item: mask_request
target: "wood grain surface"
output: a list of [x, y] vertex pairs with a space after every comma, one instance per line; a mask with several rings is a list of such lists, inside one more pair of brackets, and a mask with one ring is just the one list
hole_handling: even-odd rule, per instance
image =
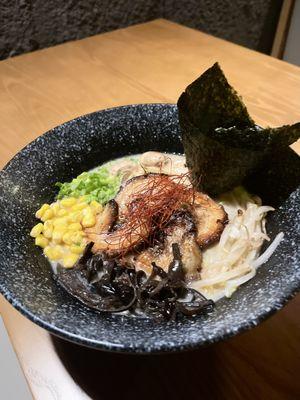
[[[230, 82], [242, 96], [257, 124], [273, 126], [300, 121], [300, 68], [191, 29], [163, 20], [156, 21], [35, 52], [0, 62], [0, 167], [4, 165], [17, 151], [43, 132], [74, 117], [100, 109], [126, 104], [158, 102], [175, 102], [183, 89], [215, 61], [219, 61]], [[47, 332], [28, 321], [10, 306], [4, 299], [0, 299], [0, 311], [35, 399], [113, 399], [119, 397], [126, 399], [180, 399], [184, 398], [209, 399], [289, 399], [300, 399], [300, 297], [298, 296], [281, 311], [254, 329], [230, 340], [198, 351], [176, 355], [152, 356], [148, 357], [116, 355], [83, 348], [50, 336]], [[300, 152], [299, 141], [293, 148]]]

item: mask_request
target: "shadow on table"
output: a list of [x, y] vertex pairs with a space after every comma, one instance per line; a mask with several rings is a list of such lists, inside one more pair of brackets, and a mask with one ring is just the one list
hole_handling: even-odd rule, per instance
[[91, 349], [51, 336], [54, 347], [64, 366], [75, 382], [94, 400], [118, 399], [123, 400], [170, 400], [185, 399], [208, 400], [263, 400], [267, 399], [278, 400], [292, 400], [299, 399], [300, 387], [299, 371], [300, 365], [299, 329], [300, 295], [294, 299], [281, 311], [254, 329], [223, 342], [201, 349], [184, 353], [140, 356], [110, 353]]
[[215, 346], [210, 347], [199, 350], [177, 354], [151, 355], [146, 356], [117, 354], [94, 350], [68, 342], [53, 336], [52, 341], [57, 353], [65, 367], [76, 383], [93, 399], [131, 399], [148, 400], [196, 398], [214, 399], [220, 398], [215, 391], [219, 387], [215, 373]]

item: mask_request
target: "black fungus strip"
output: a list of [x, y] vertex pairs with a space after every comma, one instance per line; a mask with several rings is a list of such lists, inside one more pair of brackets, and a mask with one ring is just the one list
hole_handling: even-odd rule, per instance
[[117, 261], [105, 259], [103, 255], [93, 254], [91, 250], [93, 243], [89, 243], [86, 248], [83, 255], [72, 269], [59, 268], [56, 277], [57, 282], [70, 294], [87, 306], [99, 311], [115, 313], [127, 310], [134, 312], [140, 312], [157, 319], [174, 319], [180, 315], [193, 316], [213, 308], [214, 303], [195, 290], [187, 287], [184, 281], [184, 273], [179, 246], [175, 242], [172, 246], [174, 260], [170, 263], [167, 273], [153, 262], [152, 272], [148, 278], [145, 272], [122, 267]]

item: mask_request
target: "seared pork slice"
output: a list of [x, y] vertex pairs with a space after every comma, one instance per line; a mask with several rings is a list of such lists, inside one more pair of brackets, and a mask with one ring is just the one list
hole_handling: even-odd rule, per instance
[[151, 185], [155, 185], [155, 181], [159, 174], [151, 173], [150, 174], [137, 176], [130, 179], [123, 184], [120, 189], [115, 198], [115, 200], [118, 204], [119, 208], [119, 217], [123, 216], [127, 210], [127, 207], [130, 202], [135, 194], [144, 190], [148, 189]]
[[[124, 253], [137, 246], [149, 236], [149, 225], [143, 222], [142, 217], [136, 227], [137, 228], [131, 230], [127, 223], [126, 219], [123, 218], [127, 211], [127, 206], [132, 200], [132, 196], [138, 191], [145, 189], [151, 185], [154, 178], [155, 174], [149, 174], [135, 177], [127, 181], [121, 188], [114, 201], [117, 206], [117, 211], [118, 223], [115, 229], [112, 231], [103, 228], [101, 221], [103, 213], [98, 216], [97, 219], [96, 226], [90, 229], [88, 236], [88, 240], [94, 241], [93, 252], [105, 252], [109, 257], [117, 256]], [[115, 218], [114, 210], [109, 207], [103, 212], [109, 216], [112, 212]]]
[[126, 223], [119, 224], [115, 230], [111, 230], [117, 221], [118, 213], [118, 205], [115, 200], [111, 200], [106, 206], [103, 213], [97, 215], [95, 226], [85, 229], [88, 241], [95, 242], [92, 249], [94, 253], [101, 252], [105, 252], [109, 257], [117, 256], [120, 254], [125, 253], [130, 249], [138, 245], [142, 241], [147, 238], [149, 234], [147, 225], [140, 222], [139, 226], [135, 230], [130, 232]]
[[138, 270], [142, 270], [148, 274], [150, 274], [152, 270], [152, 264], [153, 262], [167, 272], [170, 264], [173, 259], [172, 244], [177, 243], [179, 247], [185, 274], [187, 280], [191, 280], [199, 277], [201, 266], [202, 256], [201, 251], [195, 239], [196, 229], [192, 218], [190, 214], [186, 212], [178, 212], [172, 217], [168, 226], [163, 231], [161, 240], [159, 240], [160, 243], [152, 247], [150, 247], [138, 254], [129, 254], [125, 259], [125, 265], [136, 268]]
[[146, 240], [149, 235], [149, 228], [146, 224], [142, 224], [138, 226], [136, 230], [130, 232], [126, 223], [124, 223], [115, 230], [111, 232], [104, 233], [98, 234], [94, 241], [94, 245], [92, 249], [95, 253], [99, 252], [103, 252], [107, 254], [107, 256], [112, 257], [119, 256], [138, 246], [142, 242]]
[[197, 229], [197, 234], [196, 239], [200, 247], [203, 248], [217, 241], [220, 237], [228, 221], [228, 216], [223, 207], [223, 206], [217, 203], [209, 197], [209, 196], [199, 192], [195, 192], [194, 197], [194, 203], [191, 207], [191, 212], [193, 216]]
[[[141, 200], [145, 195], [145, 191], [149, 191], [151, 195], [147, 201], [147, 209], [152, 209], [151, 201], [153, 204], [153, 209], [157, 208], [157, 199], [160, 196], [162, 188], [157, 179], [161, 174], [152, 174], [143, 175], [130, 179], [122, 186], [115, 199], [115, 203], [109, 203], [103, 214], [98, 216], [96, 226], [87, 230], [88, 234], [88, 239], [94, 242], [93, 252], [105, 252], [109, 256], [114, 256], [123, 255], [135, 248], [147, 240], [152, 231], [152, 227], [147, 222], [147, 216], [142, 214], [139, 217], [138, 223], [133, 224], [129, 222], [128, 215], [133, 215], [138, 200], [137, 195], [141, 192]], [[227, 221], [227, 215], [222, 206], [213, 201], [209, 196], [195, 191], [192, 195], [188, 194], [191, 198], [186, 205], [193, 217], [197, 232], [196, 237], [199, 246], [203, 248], [219, 239], [222, 232]], [[114, 221], [118, 218], [117, 223], [113, 229], [107, 227], [102, 218], [109, 221], [111, 217]], [[182, 184], [178, 186], [179, 192], [183, 188]], [[168, 257], [165, 263], [169, 264]]]
[[[197, 243], [203, 248], [217, 241], [221, 235], [228, 220], [228, 217], [222, 205], [217, 203], [207, 195], [199, 192], [195, 191], [193, 200], [191, 197], [191, 203], [190, 210], [193, 216], [197, 230]], [[115, 199], [119, 206], [119, 212], [120, 216], [127, 211], [127, 206], [130, 201], [130, 198], [137, 192], [147, 188], [150, 185], [155, 185], [155, 179], [157, 179], [157, 174], [151, 172], [151, 174], [135, 177], [126, 182], [124, 186], [120, 190]]]
[[110, 232], [114, 225], [117, 219], [118, 215], [118, 205], [115, 200], [110, 200], [106, 205], [102, 213], [99, 213], [96, 217], [96, 225], [90, 228], [85, 228], [85, 232], [87, 235], [87, 239], [92, 242], [96, 242], [98, 239], [98, 237], [104, 233]]

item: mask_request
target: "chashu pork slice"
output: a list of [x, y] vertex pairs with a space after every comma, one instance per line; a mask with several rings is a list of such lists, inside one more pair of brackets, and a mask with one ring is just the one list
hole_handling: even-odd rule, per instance
[[[212, 199], [206, 194], [194, 191], [193, 200], [191, 197], [191, 205], [189, 208], [192, 215], [193, 216], [197, 231], [197, 241], [200, 247], [204, 248], [217, 241], [220, 237], [228, 221], [228, 216], [223, 207]], [[136, 177], [135, 177], [126, 182], [120, 190], [115, 199], [118, 204], [120, 216], [127, 211], [127, 206], [132, 196], [137, 192], [146, 188], [150, 185], [154, 185], [158, 174], [153, 173]]]
[[187, 211], [180, 211], [173, 215], [168, 225], [161, 234], [161, 237], [157, 245], [148, 248], [139, 253], [126, 255], [124, 262], [126, 266], [132, 267], [138, 270], [143, 270], [146, 274], [150, 275], [152, 270], [152, 262], [167, 272], [169, 266], [173, 259], [172, 244], [177, 243], [179, 247], [185, 274], [187, 280], [192, 280], [198, 278], [201, 268], [202, 256], [201, 251], [195, 239], [196, 233], [195, 225], [191, 216]]
[[[157, 179], [159, 174], [150, 173], [152, 174], [143, 175], [132, 178], [123, 184], [114, 200], [108, 203], [103, 213], [98, 215], [95, 227], [86, 230], [88, 239], [94, 242], [93, 252], [104, 252], [109, 256], [116, 256], [126, 253], [141, 244], [150, 235], [149, 226], [141, 220], [138, 228], [128, 235], [128, 228], [126, 218], [126, 214], [128, 210], [128, 206], [136, 194], [150, 188], [155, 193]], [[208, 196], [199, 192], [194, 192], [188, 207], [189, 211], [193, 217], [196, 228], [196, 240], [200, 247], [204, 248], [218, 240], [227, 222], [227, 215], [222, 206], [218, 204]], [[114, 222], [118, 222], [113, 230]]]
[[106, 253], [110, 258], [125, 253], [130, 249], [136, 246], [142, 242], [143, 238], [147, 238], [149, 234], [147, 225], [141, 223], [136, 230], [128, 235], [128, 229], [126, 222], [118, 223], [116, 229], [112, 229], [118, 221], [118, 205], [115, 200], [111, 200], [107, 204], [103, 212], [96, 216], [96, 223], [94, 227], [84, 229], [87, 236], [87, 240], [94, 243], [92, 250], [95, 253]]
[[[93, 251], [95, 252], [103, 252], [112, 257], [123, 254], [142, 243], [149, 235], [149, 227], [141, 220], [137, 228], [128, 235], [128, 228], [124, 215], [126, 214], [128, 205], [131, 201], [134, 194], [150, 187], [148, 185], [155, 185], [155, 179], [157, 179], [158, 174], [148, 174], [132, 178], [124, 183], [121, 187], [114, 201], [114, 208], [109, 202], [104, 211], [105, 216], [104, 220], [109, 219], [109, 215], [113, 216], [115, 223], [117, 219], [117, 224], [114, 230], [109, 229], [105, 229], [105, 225], [102, 224], [102, 214], [99, 214], [96, 218], [96, 225], [88, 230], [86, 230], [87, 234], [87, 239], [94, 242]], [[117, 218], [115, 216], [115, 206], [117, 206]]]
[[125, 182], [121, 187], [114, 200], [118, 203], [119, 211], [119, 216], [122, 217], [126, 212], [128, 208], [128, 205], [136, 194], [145, 190], [149, 189], [149, 187], [153, 187], [155, 191], [155, 184], [160, 174], [152, 173], [144, 175], [140, 175], [132, 178]]
[[200, 247], [203, 248], [207, 247], [209, 245], [218, 241], [228, 221], [228, 216], [224, 209], [222, 205], [218, 204], [207, 195], [199, 192], [195, 192], [193, 205], [190, 208], [192, 214], [197, 228], [197, 234], [196, 239]]

